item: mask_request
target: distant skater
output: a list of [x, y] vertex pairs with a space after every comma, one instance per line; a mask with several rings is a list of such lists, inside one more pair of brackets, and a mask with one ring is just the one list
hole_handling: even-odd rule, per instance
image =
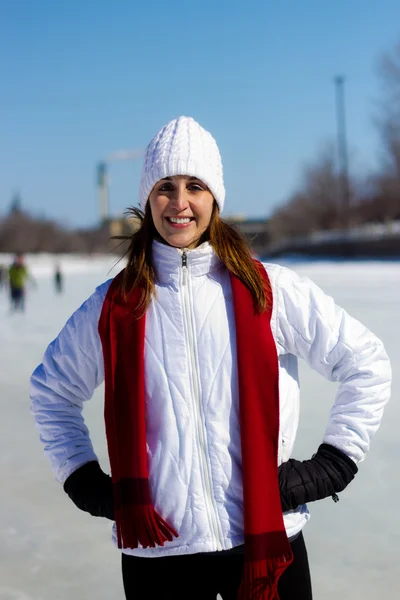
[[63, 276], [61, 270], [60, 265], [57, 265], [55, 270], [54, 279], [55, 289], [57, 293], [62, 293], [63, 289]]
[[29, 277], [29, 272], [24, 262], [24, 258], [22, 254], [17, 254], [12, 264], [9, 268], [9, 284], [10, 294], [11, 310], [14, 312], [23, 312], [25, 309], [25, 299], [26, 283]]

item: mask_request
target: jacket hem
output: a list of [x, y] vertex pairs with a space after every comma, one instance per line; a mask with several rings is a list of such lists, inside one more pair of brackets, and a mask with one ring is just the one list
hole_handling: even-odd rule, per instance
[[[151, 558], [156, 558], [211, 552], [217, 552], [216, 542], [210, 537], [196, 540], [190, 543], [183, 543], [179, 545], [175, 545], [178, 541], [168, 542], [163, 547], [149, 548], [139, 548], [133, 549], [123, 548], [121, 552], [128, 555]], [[300, 533], [310, 518], [308, 511], [297, 513], [298, 517], [297, 522], [290, 526], [285, 525], [287, 535], [289, 540]], [[244, 544], [244, 534], [223, 538], [223, 550], [228, 550], [240, 545]], [[115, 523], [113, 526], [113, 542], [117, 548], [117, 541], [115, 533]], [[293, 518], [293, 512], [290, 516]], [[305, 507], [300, 507], [304, 510]]]

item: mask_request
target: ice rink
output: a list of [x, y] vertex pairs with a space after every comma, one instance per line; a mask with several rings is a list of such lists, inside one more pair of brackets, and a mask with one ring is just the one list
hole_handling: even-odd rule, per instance
[[[118, 272], [122, 265], [110, 272], [115, 259], [109, 257], [90, 260], [86, 259], [60, 258], [65, 277], [65, 292], [61, 295], [55, 294], [52, 278], [54, 259], [45, 256], [26, 260], [36, 281], [29, 289], [26, 314], [10, 315], [6, 291], [0, 289], [0, 396], [1, 408], [0, 431], [0, 600], [123, 600], [120, 570], [120, 555], [111, 542], [111, 522], [85, 515], [74, 506], [53, 477], [29, 411], [29, 376], [39, 362], [48, 343], [55, 337], [66, 320], [98, 284]], [[315, 600], [373, 600], [400, 597], [400, 584], [398, 566], [400, 542], [400, 481], [399, 472], [400, 388], [397, 370], [400, 359], [400, 262], [326, 262], [287, 262], [295, 271], [309, 276], [351, 314], [363, 322], [384, 341], [394, 372], [392, 398], [370, 452], [355, 479], [336, 505], [330, 498], [310, 506], [312, 517], [304, 532], [309, 551]], [[321, 440], [337, 387], [301, 364], [302, 402], [300, 424], [294, 455], [298, 458], [309, 458], [316, 450]], [[85, 415], [97, 453], [104, 469], [109, 469], [104, 433], [102, 387], [86, 406]]]

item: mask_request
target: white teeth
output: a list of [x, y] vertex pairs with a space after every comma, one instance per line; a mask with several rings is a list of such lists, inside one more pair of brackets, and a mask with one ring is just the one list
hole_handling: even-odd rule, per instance
[[179, 218], [169, 217], [169, 220], [174, 223], [181, 224], [189, 223], [192, 220], [189, 218]]

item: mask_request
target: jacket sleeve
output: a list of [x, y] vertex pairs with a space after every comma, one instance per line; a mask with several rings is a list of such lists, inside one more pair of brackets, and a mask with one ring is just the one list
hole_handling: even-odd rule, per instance
[[331, 381], [339, 383], [335, 401], [331, 409], [329, 421], [323, 437], [323, 442], [339, 449], [357, 463], [363, 460], [373, 438], [380, 425], [384, 408], [390, 396], [391, 372], [390, 363], [382, 342], [362, 324], [334, 303], [333, 299], [307, 278], [301, 277], [289, 269], [282, 267], [278, 275], [275, 299], [277, 303], [277, 343], [283, 353], [290, 353], [302, 358], [316, 371]]
[[104, 378], [103, 357], [100, 338], [98, 332], [98, 323], [103, 303], [110, 281], [96, 288], [96, 290], [69, 319], [56, 339], [48, 346], [41, 364], [36, 368], [31, 377], [31, 411], [47, 456], [50, 460], [53, 472], [60, 483], [64, 483], [71, 473], [87, 462], [97, 460], [82, 413], [84, 401], [91, 398], [96, 387], [100, 385]]

